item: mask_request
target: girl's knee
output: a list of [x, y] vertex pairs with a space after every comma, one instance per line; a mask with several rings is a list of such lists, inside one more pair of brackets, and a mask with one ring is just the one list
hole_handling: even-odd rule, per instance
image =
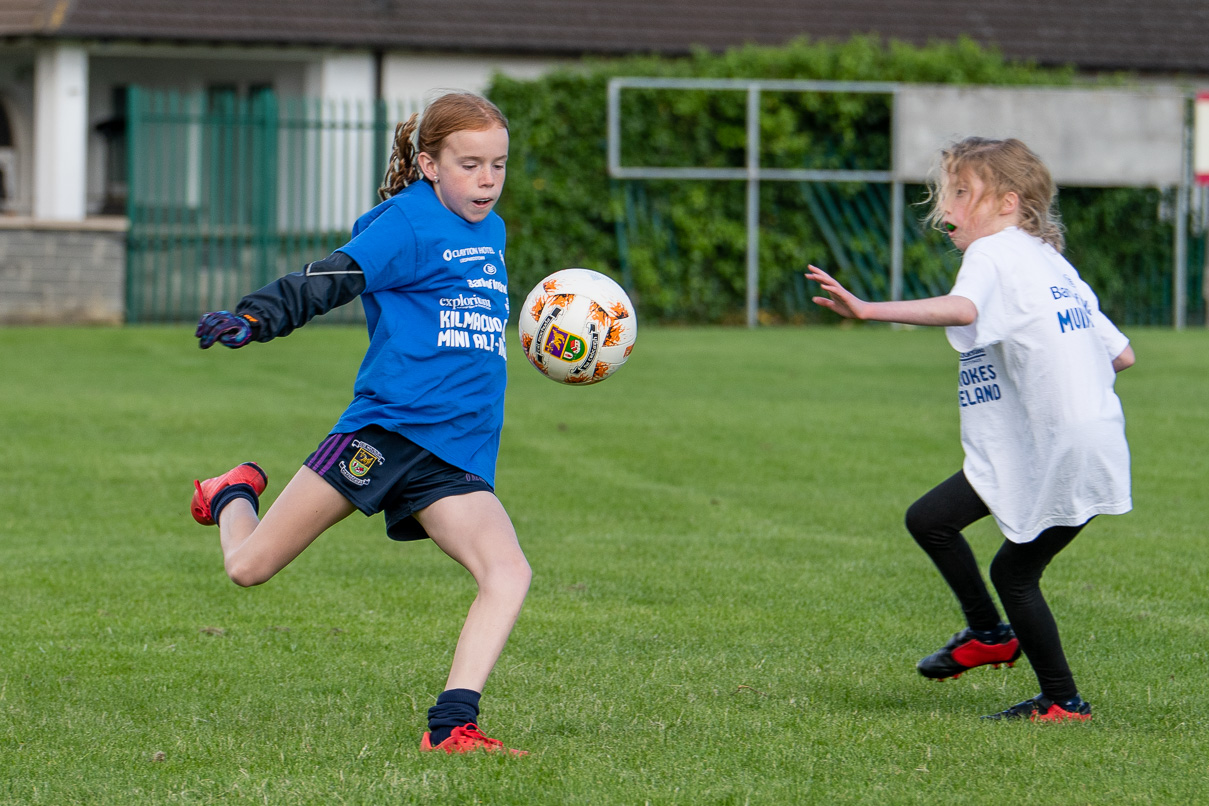
[[506, 596], [524, 599], [531, 583], [532, 575], [531, 567], [522, 553], [518, 552], [505, 560], [494, 562], [488, 569], [483, 579], [479, 580], [479, 589], [487, 589]]
[[904, 518], [904, 526], [919, 545], [937, 545], [946, 542], [943, 524], [938, 522], [931, 515], [929, 508], [917, 501], [908, 508]]
[[1004, 560], [1002, 554], [997, 554], [992, 560], [988, 569], [988, 574], [993, 585], [997, 591], [1007, 590], [1012, 576], [1007, 569], [1007, 564]]
[[532, 570], [526, 558], [521, 554], [511, 562], [507, 572], [516, 588], [520, 590], [522, 594], [526, 593], [531, 583], [532, 577]]
[[236, 557], [228, 558], [225, 564], [226, 573], [233, 583], [241, 587], [252, 587], [265, 583], [275, 575], [277, 569], [265, 568], [262, 563], [250, 562], [245, 558]]
[[1018, 600], [1032, 596], [1039, 592], [1041, 574], [1021, 566], [1002, 551], [996, 554], [989, 567], [989, 576], [994, 587], [1002, 600]]
[[904, 518], [904, 525], [908, 532], [918, 540], [920, 535], [926, 531], [926, 526], [921, 508], [916, 501], [906, 512]]

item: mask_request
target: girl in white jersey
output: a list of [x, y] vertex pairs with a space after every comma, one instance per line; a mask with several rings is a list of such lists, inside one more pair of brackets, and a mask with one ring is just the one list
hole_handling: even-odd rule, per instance
[[[922, 675], [936, 679], [953, 678], [978, 665], [1012, 665], [1023, 651], [1038, 677], [1041, 694], [986, 718], [1056, 721], [1090, 719], [1091, 707], [1080, 697], [1064, 654], [1056, 624], [1039, 586], [1045, 567], [1095, 515], [1126, 513], [1131, 507], [1129, 456], [1121, 405], [1113, 390], [1115, 373], [1135, 363], [1128, 340], [1099, 309], [1097, 297], [1061, 255], [1064, 240], [1053, 206], [1057, 188], [1042, 161], [1020, 141], [967, 138], [942, 152], [939, 179], [933, 183], [930, 223], [946, 232], [964, 256], [955, 284], [949, 295], [919, 300], [875, 303], [859, 300], [825, 272], [812, 266], [806, 275], [828, 294], [813, 301], [847, 318], [945, 327], [950, 344], [960, 353], [958, 396], [964, 457], [963, 469], [920, 498], [907, 510], [906, 527], [935, 564], [962, 606], [967, 626], [917, 666]], [[1003, 623], [961, 530], [990, 513], [1006, 538], [989, 569], [1009, 623]]]
[[470, 572], [479, 587], [455, 649], [446, 687], [429, 710], [429, 731], [422, 734], [420, 750], [454, 753], [506, 750], [500, 741], [483, 735], [477, 725], [481, 692], [517, 618], [529, 586], [531, 572], [509, 518], [494, 493], [495, 467], [503, 415], [505, 372], [503, 324], [508, 319], [503, 222], [492, 210], [503, 188], [509, 141], [507, 123], [499, 109], [481, 96], [452, 92], [430, 103], [417, 127], [417, 114], [398, 127], [390, 166], [380, 193], [383, 202], [357, 220], [351, 240], [338, 251], [243, 298], [233, 312], [219, 311], [202, 316], [196, 332], [203, 350], [218, 342], [233, 349], [283, 336], [318, 315], [361, 296], [371, 339], [348, 408], [260, 520], [257, 507], [268, 478], [255, 463], [244, 463], [219, 476], [196, 482], [191, 513], [203, 525], [218, 524], [226, 572], [238, 586], [264, 584], [331, 526], [358, 510], [368, 515], [385, 512], [388, 537], [399, 540], [429, 538]]

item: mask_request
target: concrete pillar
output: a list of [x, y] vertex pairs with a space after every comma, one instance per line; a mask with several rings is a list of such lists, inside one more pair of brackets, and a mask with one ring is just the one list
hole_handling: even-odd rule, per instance
[[37, 52], [35, 73], [34, 126], [35, 156], [34, 160], [33, 211], [35, 218], [46, 220], [81, 221], [86, 217], [86, 162], [88, 131], [87, 101], [88, 69], [88, 53], [79, 46], [56, 44], [44, 47]]

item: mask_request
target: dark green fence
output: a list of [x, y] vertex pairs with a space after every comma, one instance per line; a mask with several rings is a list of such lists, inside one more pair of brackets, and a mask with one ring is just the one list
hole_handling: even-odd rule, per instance
[[[187, 322], [206, 311], [232, 307], [241, 296], [332, 251], [346, 241], [355, 218], [375, 204], [396, 122], [412, 112], [411, 106], [279, 98], [269, 91], [242, 98], [230, 92], [186, 94], [131, 90], [128, 99], [128, 208], [127, 305], [129, 322]], [[363, 317], [358, 302], [327, 315], [328, 320], [351, 321]]]

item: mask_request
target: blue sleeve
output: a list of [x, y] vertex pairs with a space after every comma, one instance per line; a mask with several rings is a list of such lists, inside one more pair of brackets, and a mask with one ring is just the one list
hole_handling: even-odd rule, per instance
[[415, 280], [418, 264], [417, 241], [413, 228], [405, 215], [394, 205], [385, 207], [380, 214], [354, 232], [353, 238], [338, 250], [346, 254], [360, 266], [365, 276], [365, 292], [372, 292], [409, 285]]

